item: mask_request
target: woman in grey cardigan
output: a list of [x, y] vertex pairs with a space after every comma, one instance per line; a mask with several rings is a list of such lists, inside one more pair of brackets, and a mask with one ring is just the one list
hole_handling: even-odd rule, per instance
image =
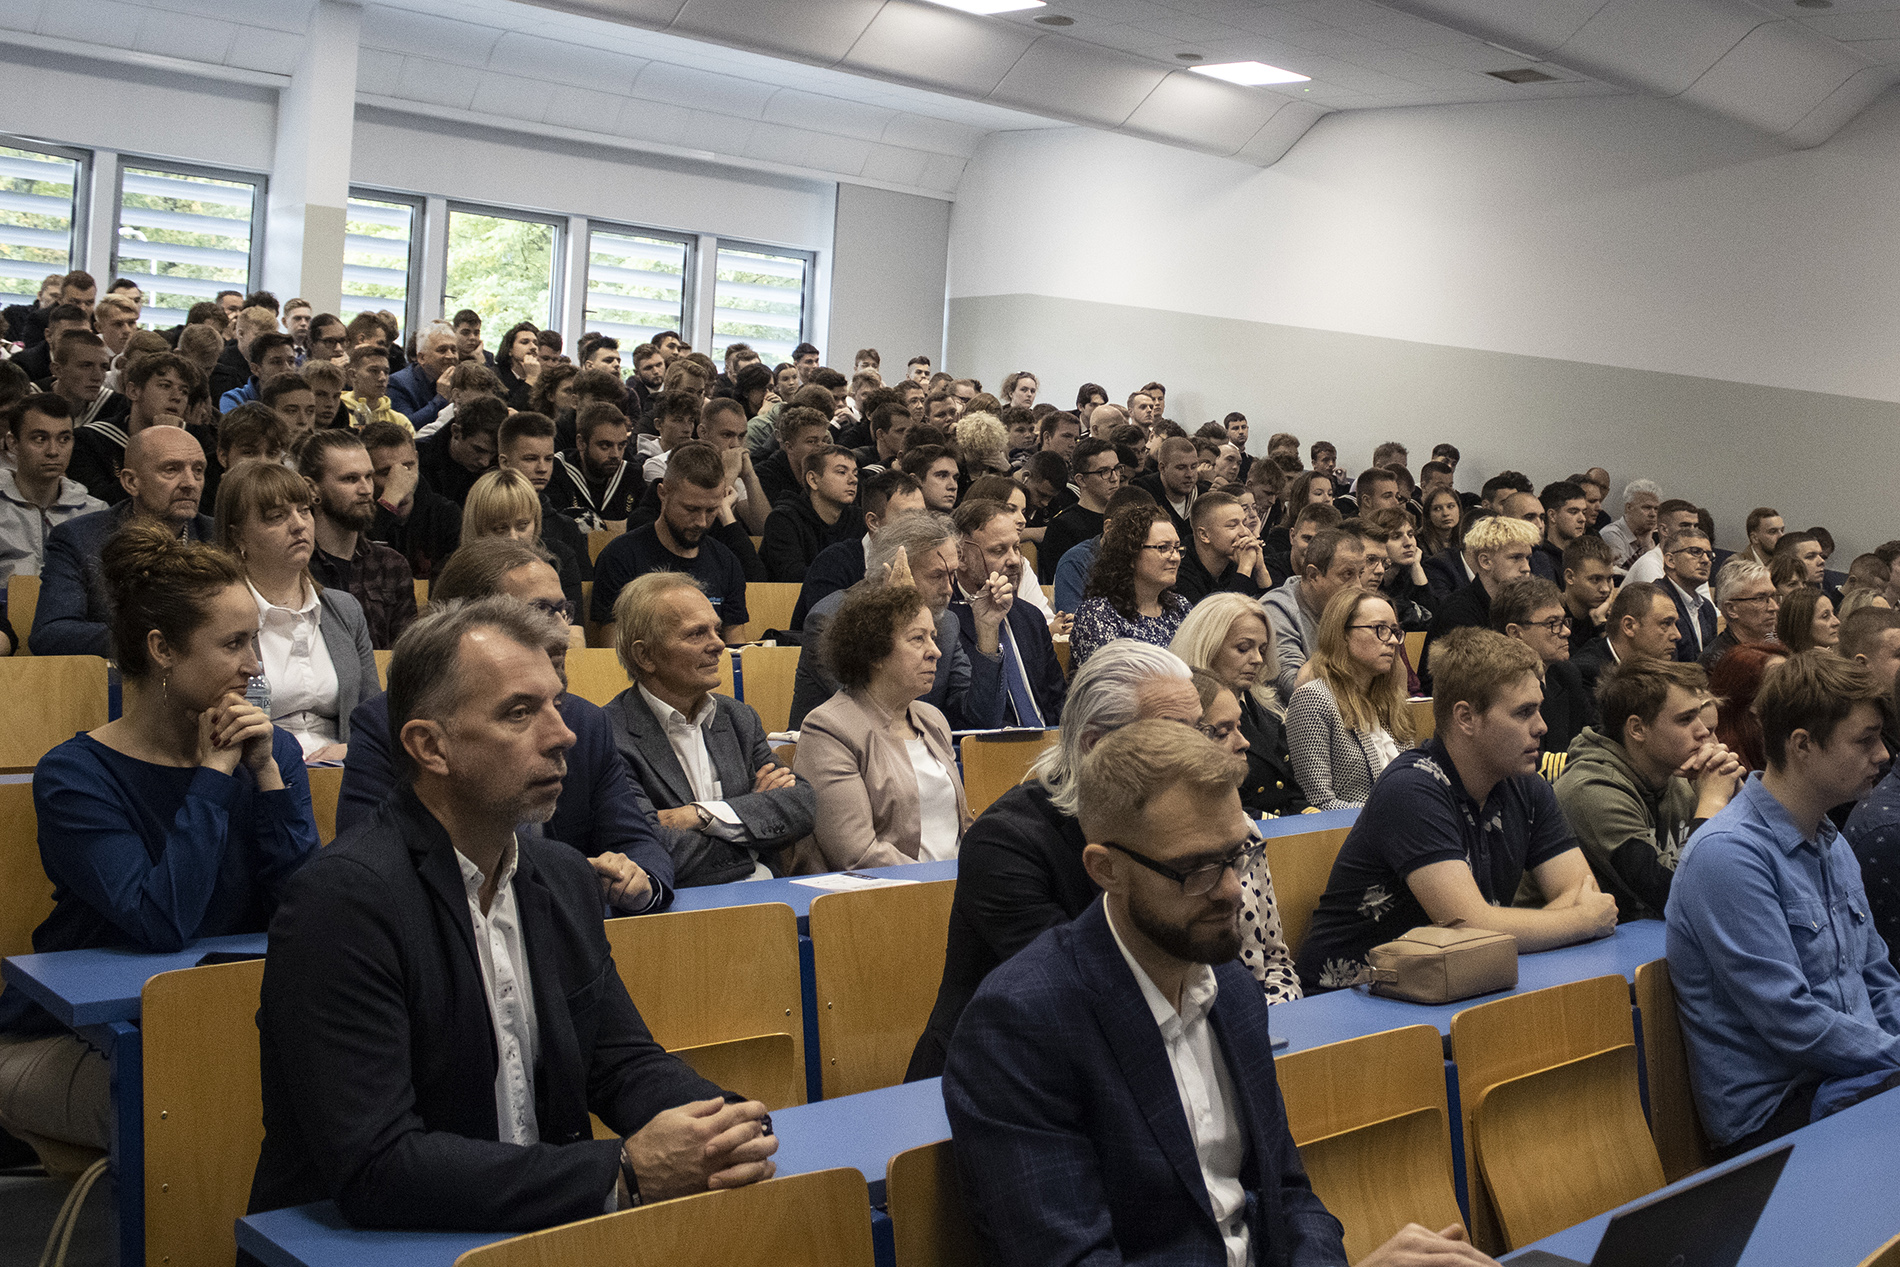
[[303, 478], [277, 463], [249, 459], [232, 468], [221, 480], [216, 507], [216, 532], [219, 543], [240, 557], [259, 614], [258, 655], [272, 694], [267, 709], [275, 725], [297, 739], [306, 761], [343, 761], [349, 737], [349, 717], [359, 701], [380, 689], [366, 618], [357, 600], [344, 591], [320, 587], [307, 571], [315, 546], [310, 486]]
[[1404, 634], [1391, 605], [1383, 598], [1352, 587], [1333, 596], [1321, 618], [1317, 651], [1303, 671], [1311, 676], [1296, 689], [1285, 719], [1290, 755], [1301, 786], [1313, 808], [1327, 810], [1363, 806], [1379, 773], [1414, 739], [1406, 703], [1405, 667], [1398, 653]]

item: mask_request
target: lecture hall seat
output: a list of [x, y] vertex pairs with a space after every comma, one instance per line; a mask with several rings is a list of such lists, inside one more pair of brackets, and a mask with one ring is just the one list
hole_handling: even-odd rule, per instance
[[0, 784], [0, 957], [32, 953], [31, 934], [54, 909], [52, 882], [46, 876], [38, 849], [36, 815], [30, 782]]
[[0, 657], [0, 692], [8, 701], [5, 726], [0, 728], [0, 770], [30, 772], [47, 752], [81, 732], [98, 728], [108, 721], [108, 681], [106, 660], [95, 655]]
[[807, 922], [812, 943], [823, 1092], [826, 1099], [900, 1084], [935, 1002], [942, 975], [954, 880], [824, 894], [812, 901]]
[[1041, 731], [1023, 731], [997, 735], [966, 735], [959, 742], [965, 795], [970, 814], [974, 817], [981, 814], [1006, 792], [1023, 781], [1040, 755], [1060, 740], [1059, 728]]
[[952, 1144], [946, 1140], [904, 1151], [888, 1161], [886, 1173], [886, 1209], [892, 1222], [894, 1258], [899, 1267], [982, 1267], [981, 1249], [964, 1204]]
[[1266, 863], [1273, 882], [1276, 908], [1281, 918], [1283, 934], [1290, 953], [1297, 953], [1328, 882], [1334, 861], [1351, 829], [1346, 826], [1290, 835], [1269, 837], [1266, 842]]
[[14, 658], [32, 656], [28, 641], [36, 611], [40, 588], [40, 577], [14, 574], [6, 582], [7, 617], [19, 641], [12, 654]]
[[1672, 1183], [1712, 1164], [1712, 1151], [1693, 1098], [1687, 1054], [1666, 958], [1639, 966], [1635, 975], [1635, 999], [1642, 1019], [1643, 1051], [1652, 1131], [1666, 1179]]

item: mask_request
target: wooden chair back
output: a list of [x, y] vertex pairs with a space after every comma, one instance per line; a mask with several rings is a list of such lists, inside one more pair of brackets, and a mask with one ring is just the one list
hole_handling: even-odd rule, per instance
[[787, 731], [789, 727], [797, 664], [802, 649], [794, 646], [748, 646], [738, 650], [743, 701], [756, 710], [767, 734]]
[[264, 964], [262, 959], [165, 972], [148, 981], [142, 990], [141, 1025], [143, 1031], [145, 1262], [173, 1267], [224, 1267], [236, 1258], [234, 1222], [244, 1214], [263, 1138], [257, 1014]]
[[1348, 1262], [1358, 1262], [1412, 1221], [1436, 1229], [1463, 1220], [1456, 1197], [1449, 1110], [1441, 1036], [1434, 1026], [1416, 1025], [1309, 1049], [1278, 1058], [1274, 1067], [1286, 1107], [1290, 1129], [1316, 1193], [1344, 1227]]
[[813, 949], [823, 1093], [826, 1099], [901, 1083], [912, 1052], [934, 1006], [942, 976], [954, 880], [827, 894], [813, 900], [807, 921]]
[[1687, 1055], [1667, 960], [1658, 959], [1638, 967], [1635, 977], [1635, 1000], [1642, 1019], [1643, 1049], [1652, 1131], [1666, 1180], [1672, 1183], [1709, 1165], [1713, 1156], [1693, 1098]]
[[1421, 744], [1435, 735], [1435, 723], [1431, 697], [1407, 701], [1406, 705], [1413, 725], [1415, 743]]
[[584, 631], [585, 645], [590, 648], [612, 648], [612, 625], [598, 622], [594, 619], [592, 594], [594, 581], [582, 581], [582, 600], [583, 610], [580, 614], [580, 622]]
[[1039, 549], [1037, 543], [1027, 541], [1019, 542], [1019, 547], [1029, 568], [1039, 574], [1041, 570], [1039, 564]]
[[341, 767], [308, 769], [307, 773], [309, 781], [313, 813], [320, 844], [327, 845], [333, 841], [337, 833], [336, 818], [343, 772]]
[[840, 1168], [773, 1179], [757, 1184], [655, 1203], [498, 1242], [467, 1251], [456, 1260], [455, 1267], [562, 1267], [581, 1263], [591, 1267], [678, 1267], [682, 1264], [717, 1263], [724, 1267], [874, 1267], [870, 1214], [864, 1176], [854, 1169]]
[[1860, 1263], [1857, 1267], [1900, 1267], [1900, 1235], [1896, 1235]]
[[967, 735], [960, 742], [963, 784], [970, 814], [979, 815], [1011, 788], [1022, 782], [1037, 759], [1061, 737], [1058, 729], [985, 736]]
[[892, 1222], [895, 1262], [905, 1267], [982, 1267], [983, 1259], [976, 1235], [963, 1202], [960, 1181], [950, 1140], [905, 1150], [888, 1162], [886, 1184], [887, 1210]]
[[568, 651], [566, 659], [566, 672], [569, 691], [583, 699], [603, 707], [629, 686], [629, 680], [618, 659], [616, 652], [610, 649], [588, 647]]
[[16, 574], [9, 577], [6, 583], [7, 617], [19, 641], [12, 655], [17, 658], [32, 655], [28, 642], [37, 608], [41, 582], [39, 576], [24, 576]]
[[372, 654], [376, 665], [379, 685], [383, 690], [387, 690], [389, 665], [393, 656], [393, 650], [374, 650]]
[[1266, 859], [1285, 938], [1290, 951], [1297, 953], [1328, 882], [1334, 862], [1351, 828], [1341, 827], [1267, 839]]
[[[1546, 1234], [1527, 1230], [1560, 1219], [1548, 1232], [1570, 1225], [1662, 1186], [1662, 1168], [1640, 1107], [1629, 983], [1619, 975], [1609, 975], [1510, 996], [1456, 1013], [1451, 1022], [1451, 1051], [1456, 1065], [1464, 1132], [1471, 1235], [1475, 1245], [1493, 1255]], [[1493, 1111], [1498, 1133], [1486, 1136], [1479, 1110], [1493, 1087], [1568, 1065], [1571, 1071], [1534, 1080], [1524, 1088], [1507, 1094]], [[1592, 1064], [1586, 1059], [1624, 1048], [1624, 1056]], [[1542, 1117], [1524, 1117], [1526, 1104], [1535, 1106]], [[1508, 1211], [1512, 1221], [1507, 1229], [1499, 1216]]]
[[1427, 635], [1424, 631], [1413, 631], [1405, 634], [1404, 643], [1407, 661], [1415, 670], [1421, 666], [1423, 653]]
[[805, 1103], [805, 1073], [797, 1055], [797, 1045], [791, 1034], [782, 1032], [679, 1048], [673, 1052], [701, 1076], [723, 1088], [759, 1101], [772, 1111]]
[[[785, 1055], [793, 1091], [786, 1104], [804, 1103], [804, 1037], [797, 923], [790, 907], [778, 902], [610, 919], [604, 924], [619, 974], [654, 1039], [671, 1052], [756, 1039], [764, 1035], [790, 1036]], [[707, 1059], [765, 1061], [766, 1055], [735, 1051]], [[769, 1107], [784, 1107], [759, 1094]]]
[[54, 886], [45, 873], [37, 843], [36, 813], [30, 782], [0, 784], [0, 957], [32, 953], [32, 933], [54, 909]]
[[751, 582], [746, 585], [746, 604], [749, 620], [743, 628], [741, 641], [754, 641], [766, 638], [768, 630], [789, 630], [801, 585], [797, 583]]
[[0, 692], [8, 701], [5, 726], [0, 728], [0, 770], [30, 771], [49, 750], [81, 733], [104, 725], [108, 719], [108, 684], [106, 660], [96, 655], [0, 658]]
[[599, 556], [608, 543], [623, 533], [624, 529], [601, 528], [590, 531], [587, 539], [590, 563], [597, 563]]
[[418, 615], [425, 614], [427, 609], [430, 581], [422, 579], [413, 580], [414, 594]]

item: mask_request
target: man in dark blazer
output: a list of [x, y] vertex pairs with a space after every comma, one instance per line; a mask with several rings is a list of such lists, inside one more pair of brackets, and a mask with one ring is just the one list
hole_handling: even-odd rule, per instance
[[1659, 587], [1669, 594], [1676, 607], [1678, 638], [1673, 659], [1687, 663], [1697, 662], [1715, 643], [1717, 637], [1715, 600], [1700, 593], [1710, 578], [1714, 557], [1711, 543], [1699, 527], [1688, 527], [1672, 532], [1662, 545], [1664, 574]]
[[[952, 1041], [942, 1087], [964, 1193], [987, 1262], [1005, 1267], [1088, 1261], [1224, 1266], [1232, 1261], [1311, 1267], [1346, 1263], [1342, 1228], [1311, 1189], [1288, 1128], [1275, 1077], [1264, 995], [1239, 955], [1240, 871], [1262, 850], [1236, 795], [1242, 762], [1203, 737], [1169, 722], [1142, 720], [1103, 740], [1081, 764], [1082, 863], [1104, 894], [1072, 923], [1052, 929], [991, 975], [965, 1011]], [[1440, 1240], [1445, 1261], [1489, 1262], [1462, 1242], [1462, 1228], [1438, 1236], [1410, 1226], [1373, 1258]]]
[[211, 517], [198, 512], [205, 476], [205, 458], [201, 444], [181, 427], [153, 426], [140, 431], [129, 439], [120, 479], [129, 496], [116, 506], [62, 522], [47, 535], [39, 603], [28, 641], [35, 655], [112, 655], [109, 630], [110, 606], [100, 562], [105, 542], [134, 515], [144, 515], [167, 522], [183, 536], [200, 541], [212, 541], [215, 529]]
[[[645, 1028], [614, 965], [601, 920], [602, 884], [575, 850], [517, 834], [518, 823], [544, 821], [555, 810], [573, 737], [556, 708], [564, 688], [547, 655], [566, 631], [517, 599], [496, 597], [427, 616], [406, 634], [391, 665], [390, 721], [408, 780], [365, 824], [341, 838], [295, 875], [273, 921], [258, 1018], [265, 1136], [249, 1204], [253, 1212], [331, 1198], [354, 1225], [526, 1232], [618, 1208], [770, 1177], [775, 1146], [763, 1104], [737, 1101], [662, 1049]], [[594, 1140], [590, 1110], [622, 1139]]]
[[629, 581], [615, 607], [617, 650], [634, 683], [606, 706], [617, 748], [653, 805], [681, 887], [781, 874], [788, 859], [780, 852], [810, 834], [815, 817], [815, 793], [808, 781], [777, 762], [755, 709], [716, 693], [723, 646], [718, 615], [694, 578], [684, 573], [654, 572]]
[[1094, 901], [1098, 890], [1080, 863], [1084, 840], [1076, 818], [1076, 768], [1083, 755], [1108, 734], [1140, 718], [1158, 718], [1192, 727], [1200, 720], [1201, 706], [1186, 665], [1169, 651], [1133, 640], [1118, 640], [1092, 656], [1071, 685], [1060, 720], [1065, 739], [1036, 766], [1038, 775], [1009, 790], [971, 824], [959, 848], [959, 875], [949, 923], [944, 970], [936, 1003], [907, 1070], [907, 1081], [939, 1076], [959, 1017], [988, 975], [1047, 929], [1070, 922]]
[[1005, 725], [1051, 728], [1059, 718], [1067, 684], [1044, 618], [1031, 604], [1014, 595], [999, 615], [993, 597], [1000, 581], [1013, 588], [1022, 582], [1023, 560], [1015, 519], [1003, 502], [975, 498], [958, 507], [952, 520], [961, 535], [956, 588], [948, 607], [958, 620], [959, 639], [966, 657], [1000, 655]]

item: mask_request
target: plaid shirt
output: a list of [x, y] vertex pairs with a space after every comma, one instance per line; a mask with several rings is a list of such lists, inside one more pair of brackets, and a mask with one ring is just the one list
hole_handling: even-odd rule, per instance
[[400, 553], [359, 533], [354, 554], [347, 560], [337, 558], [318, 548], [313, 554], [309, 567], [318, 581], [325, 586], [342, 589], [358, 600], [364, 611], [374, 650], [390, 650], [401, 633], [418, 617], [413, 579], [409, 564]]

